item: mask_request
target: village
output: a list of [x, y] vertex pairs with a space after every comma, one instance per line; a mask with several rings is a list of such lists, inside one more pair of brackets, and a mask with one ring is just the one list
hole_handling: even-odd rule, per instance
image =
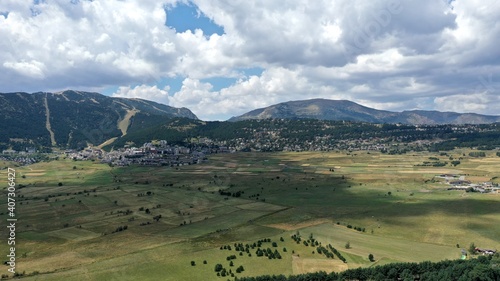
[[12, 149], [8, 149], [2, 150], [2, 154], [0, 156], [0, 161], [10, 161], [18, 163], [23, 166], [26, 165], [30, 165], [39, 162], [43, 157], [38, 154], [36, 149], [32, 147], [28, 147], [21, 151], [17, 151]]
[[437, 178], [444, 179], [446, 184], [450, 186], [446, 190], [459, 190], [468, 192], [491, 193], [500, 193], [500, 188], [498, 185], [491, 182], [480, 182], [474, 183], [470, 181], [465, 179], [466, 175], [448, 174], [442, 174], [435, 177]]
[[207, 160], [206, 154], [229, 152], [225, 147], [196, 146], [188, 147], [168, 144], [165, 140], [146, 142], [140, 147], [136, 147], [127, 145], [122, 148], [108, 152], [94, 146], [90, 146], [81, 151], [69, 150], [64, 151], [65, 156], [77, 161], [89, 160], [96, 161], [113, 166], [128, 166], [133, 164], [147, 166], [167, 166], [174, 167], [197, 164]]

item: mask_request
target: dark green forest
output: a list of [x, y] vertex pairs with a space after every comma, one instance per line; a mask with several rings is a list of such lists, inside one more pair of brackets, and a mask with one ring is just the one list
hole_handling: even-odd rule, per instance
[[411, 263], [395, 263], [367, 268], [350, 269], [339, 273], [328, 273], [322, 272], [291, 276], [277, 275], [279, 276], [267, 276], [238, 278], [235, 280], [244, 281], [329, 281], [352, 280], [371, 280], [375, 281], [382, 280], [392, 280], [411, 281], [415, 280], [426, 281], [445, 281], [449, 280], [466, 281], [476, 280], [479, 281], [495, 281], [500, 280], [500, 259], [497, 253], [496, 257], [490, 256], [482, 256], [468, 260], [457, 260], [451, 261]]

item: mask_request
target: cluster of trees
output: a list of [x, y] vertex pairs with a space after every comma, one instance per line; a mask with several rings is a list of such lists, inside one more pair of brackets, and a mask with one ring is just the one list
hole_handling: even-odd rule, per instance
[[137, 197], [149, 196], [154, 195], [154, 193], [150, 191], [145, 192], [147, 193], [139, 193], [138, 192]]
[[[232, 269], [227, 270], [222, 264], [216, 264], [214, 269], [217, 274], [217, 276], [225, 277], [228, 276], [235, 277], [234, 272], [233, 274]], [[235, 269], [236, 273], [240, 273], [244, 271], [245, 270], [243, 266], [241, 265]], [[231, 260], [230, 265], [232, 268], [234, 265], [234, 264]], [[193, 261], [191, 263], [194, 267], [194, 261]]]
[[243, 191], [239, 191], [235, 192], [225, 191], [221, 189], [218, 190], [220, 191], [218, 191], [220, 195], [225, 196], [239, 197], [245, 192]]
[[[327, 247], [323, 247], [317, 240], [315, 240], [312, 233], [310, 234], [309, 239], [305, 240], [302, 240], [302, 239], [299, 232], [298, 232], [290, 237], [298, 244], [302, 241], [305, 246], [311, 246], [316, 247], [316, 251], [320, 254], [324, 254], [327, 258], [334, 258], [335, 254], [339, 259], [345, 263], [347, 263], [347, 260], [343, 257], [341, 253], [330, 244], [329, 243]], [[361, 231], [361, 227], [360, 230], [358, 231]]]
[[347, 228], [352, 229], [352, 228], [360, 232], [365, 232], [366, 230], [366, 229], [361, 227], [355, 226], [353, 228], [353, 226], [349, 224], [348, 223]]
[[128, 226], [126, 225], [122, 226], [120, 226], [115, 229], [116, 230], [111, 233], [115, 233], [127, 230], [128, 228]]
[[129, 215], [133, 213], [133, 211], [129, 209], [124, 210], [126, 211], [120, 210], [117, 211], [118, 214]]
[[[263, 243], [271, 243], [272, 247], [278, 247], [278, 244], [276, 242], [272, 242], [270, 238], [264, 238], [266, 239], [261, 239], [256, 242], [250, 244], [236, 243], [235, 242], [233, 246], [229, 245], [224, 245], [220, 247], [220, 250], [229, 250], [229, 251], [233, 250], [238, 251], [240, 256], [243, 256], [243, 254], [247, 254], [250, 258], [252, 255], [250, 251], [251, 250], [257, 249], [255, 253], [258, 257], [266, 256], [270, 259], [281, 259], [282, 257], [280, 253], [276, 250], [272, 250], [269, 248], [265, 249], [261, 248], [263, 245]], [[227, 261], [234, 259], [236, 259], [236, 255], [231, 255], [227, 257]], [[281, 237], [280, 241], [284, 241], [282, 237]], [[286, 251], [285, 247], [284, 249], [285, 253]]]
[[347, 263], [347, 261], [342, 255], [339, 251], [330, 244], [329, 243], [328, 247], [339, 259], [345, 263]]
[[281, 259], [282, 257], [276, 248], [273, 252], [270, 248], [263, 250], [260, 248], [258, 248], [256, 252], [257, 257], [261, 257], [265, 256], [269, 258], [267, 259]]
[[351, 269], [338, 273], [334, 272], [329, 274], [322, 272], [290, 276], [279, 275], [254, 277], [248, 277], [238, 278], [239, 281], [327, 281], [354, 280], [455, 280], [459, 281], [478, 280], [491, 281], [500, 280], [500, 260], [497, 254], [497, 257], [489, 256], [481, 256], [476, 259], [466, 260], [443, 261], [434, 263], [429, 261], [418, 263], [395, 263], [379, 266], [364, 268]]
[[307, 248], [307, 246], [316, 247], [320, 245], [321, 243], [314, 238], [312, 233], [310, 234], [309, 239], [305, 240], [302, 240], [302, 239], [299, 232], [296, 232], [298, 233], [292, 235], [291, 238], [298, 244], [300, 244], [301, 241]]
[[[436, 167], [443, 167], [447, 165], [449, 163], [445, 161], [444, 162], [438, 161], [425, 161], [421, 164], [415, 165], [418, 166]], [[460, 163], [460, 161], [457, 162]]]
[[294, 240], [297, 244], [300, 244], [301, 240], [301, 237], [299, 232], [297, 230], [297, 233], [292, 235], [291, 237], [293, 241]]
[[473, 152], [470, 152], [469, 155], [471, 157], [486, 157], [486, 156], [485, 152], [481, 151], [477, 151]]
[[[235, 243], [232, 245], [226, 245], [220, 246], [220, 250], [236, 251], [239, 252], [239, 256], [243, 256], [245, 254], [251, 258], [252, 254], [249, 250], [255, 250], [255, 255], [258, 257], [266, 257], [269, 259], [282, 259], [282, 255], [280, 253], [277, 249], [271, 249], [270, 247], [264, 248], [263, 245], [265, 243], [271, 243], [273, 248], [278, 248], [278, 243], [273, 241], [269, 238], [264, 238], [252, 243]], [[216, 264], [215, 268], [215, 272], [217, 272], [217, 276], [223, 277], [228, 276], [234, 277], [236, 273], [240, 273], [244, 271], [244, 267], [241, 265], [235, 269], [235, 273], [231, 269], [227, 270], [222, 264]], [[233, 254], [226, 257], [226, 261], [229, 261], [229, 266], [231, 267], [235, 266], [234, 260], [237, 260], [237, 255]], [[280, 237], [280, 241], [283, 242], [284, 241], [283, 237]], [[286, 252], [286, 248], [283, 248], [283, 251]], [[205, 260], [203, 264], [206, 264]]]
[[323, 254], [328, 258], [334, 259], [334, 254], [331, 252], [326, 248], [322, 246], [318, 246], [320, 247], [317, 247], [317, 253], [319, 254]]

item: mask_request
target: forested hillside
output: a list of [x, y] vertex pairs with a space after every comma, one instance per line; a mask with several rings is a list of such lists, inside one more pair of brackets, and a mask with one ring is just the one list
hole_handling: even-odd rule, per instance
[[53, 147], [66, 148], [82, 148], [89, 144], [98, 145], [112, 138], [122, 136], [130, 129], [141, 129], [148, 128], [166, 121], [173, 117], [197, 118], [192, 112], [184, 108], [176, 108], [145, 100], [108, 97], [97, 93], [74, 91], [66, 91], [57, 93], [40, 92], [31, 94], [25, 93], [0, 93], [0, 107], [2, 114], [0, 118], [0, 150], [11, 148], [17, 151], [21, 151], [33, 147], [40, 151]]
[[119, 147], [130, 141], [138, 145], [156, 139], [164, 139], [171, 143], [188, 145], [201, 139], [209, 139], [211, 143], [231, 147], [237, 150], [277, 151], [290, 150], [368, 149], [377, 148], [396, 153], [411, 149], [438, 151], [443, 150], [450, 150], [456, 147], [474, 147], [480, 149], [493, 149], [500, 146], [500, 124], [466, 125], [427, 125], [377, 124], [361, 122], [335, 121], [308, 119], [277, 119], [249, 120], [234, 122], [207, 122], [198, 120], [175, 118], [154, 127], [141, 129], [137, 128], [115, 142], [114, 146]]

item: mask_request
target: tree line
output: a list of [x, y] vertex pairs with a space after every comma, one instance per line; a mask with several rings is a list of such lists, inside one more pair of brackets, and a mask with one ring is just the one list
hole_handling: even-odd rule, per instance
[[481, 256], [475, 259], [467, 260], [449, 260], [437, 262], [432, 262], [428, 261], [417, 263], [395, 263], [367, 268], [361, 268], [351, 269], [338, 273], [334, 272], [330, 273], [321, 272], [289, 276], [281, 275], [268, 275], [256, 277], [246, 277], [234, 279], [240, 281], [329, 281], [352, 280], [402, 280], [407, 281], [418, 280], [422, 281], [429, 280], [448, 280], [467, 281], [471, 280], [486, 281], [491, 281], [500, 280], [500, 258], [497, 254], [496, 256]]

